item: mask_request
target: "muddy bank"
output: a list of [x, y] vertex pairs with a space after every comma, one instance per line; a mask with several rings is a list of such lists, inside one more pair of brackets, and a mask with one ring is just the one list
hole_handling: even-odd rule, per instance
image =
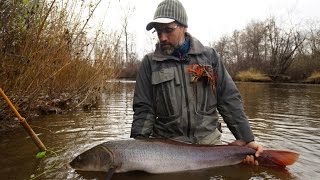
[[[27, 121], [29, 123], [35, 120], [37, 120], [44, 116], [54, 114], [65, 114], [76, 110], [81, 108], [84, 110], [90, 110], [97, 107], [98, 103], [98, 98], [85, 100], [80, 101], [80, 98], [76, 97], [70, 98], [69, 94], [64, 93], [57, 96], [53, 96], [43, 95], [36, 99], [31, 102], [33, 103], [25, 104], [27, 107], [23, 107], [24, 103], [20, 104], [20, 106], [16, 106], [13, 101], [13, 103], [22, 117], [24, 117]], [[9, 107], [8, 105], [2, 102], [0, 105], [2, 107], [0, 113], [0, 117], [1, 121], [0, 126], [0, 135], [9, 133], [13, 131], [17, 128], [22, 128], [19, 120]]]

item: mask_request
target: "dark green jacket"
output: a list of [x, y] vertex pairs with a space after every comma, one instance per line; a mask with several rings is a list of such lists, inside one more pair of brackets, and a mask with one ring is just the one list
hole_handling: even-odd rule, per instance
[[[145, 137], [151, 136], [170, 138], [182, 137], [193, 143], [197, 143], [200, 140], [216, 130], [218, 123], [218, 111], [236, 139], [242, 139], [247, 142], [254, 140], [254, 137], [246, 117], [244, 111], [239, 92], [234, 83], [214, 49], [208, 47], [204, 47], [198, 40], [187, 34], [190, 38], [190, 49], [185, 59], [181, 60], [173, 56], [165, 56], [161, 54], [159, 49], [157, 48], [154, 53], [147, 54], [142, 61], [136, 81], [133, 105], [134, 114], [131, 132], [131, 137], [135, 137], [141, 135]], [[187, 71], [191, 64], [197, 64], [212, 70], [216, 76], [215, 83], [213, 89], [208, 82], [208, 78], [202, 77], [196, 82], [192, 81], [193, 75]]]

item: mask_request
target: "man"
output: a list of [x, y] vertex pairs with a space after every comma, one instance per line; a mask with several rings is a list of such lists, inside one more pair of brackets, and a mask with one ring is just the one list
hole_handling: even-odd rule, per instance
[[[263, 147], [254, 141], [254, 137], [245, 114], [239, 93], [234, 83], [214, 49], [204, 46], [187, 32], [187, 15], [183, 6], [178, 0], [165, 0], [158, 5], [154, 16], [154, 20], [146, 25], [146, 29], [150, 31], [153, 27], [158, 36], [159, 40], [155, 52], [146, 55], [141, 64], [137, 78], [133, 103], [134, 115], [131, 132], [131, 138], [143, 138], [154, 137], [169, 138], [190, 143], [203, 144], [222, 144], [220, 139], [221, 133], [219, 129], [218, 112], [220, 113], [228, 127], [237, 140], [235, 144], [246, 146], [257, 150], [256, 157], [263, 151]], [[247, 156], [244, 161], [250, 164], [257, 164], [253, 156]]]

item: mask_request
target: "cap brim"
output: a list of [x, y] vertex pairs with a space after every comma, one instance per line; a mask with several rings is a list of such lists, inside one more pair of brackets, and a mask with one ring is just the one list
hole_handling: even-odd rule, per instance
[[156, 23], [163, 23], [167, 24], [165, 23], [170, 23], [176, 20], [169, 18], [157, 18], [155, 19], [149, 23], [147, 24], [146, 29], [148, 31], [152, 29]]

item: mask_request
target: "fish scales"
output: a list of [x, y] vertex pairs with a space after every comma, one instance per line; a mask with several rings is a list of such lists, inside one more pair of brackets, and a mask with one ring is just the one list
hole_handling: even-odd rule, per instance
[[[254, 155], [255, 150], [242, 146], [218, 145], [218, 146], [187, 144], [170, 140], [156, 139], [152, 139], [136, 140], [133, 139], [129, 140], [119, 140], [106, 142], [87, 150], [79, 155], [70, 162], [71, 167], [80, 171], [106, 171], [109, 179], [114, 172], [125, 172], [138, 170], [153, 173], [167, 173], [192, 170], [196, 170], [215, 167], [232, 165], [240, 163], [245, 157], [247, 155]], [[292, 165], [299, 157], [299, 153], [293, 151], [283, 150], [270, 150], [264, 150], [256, 159], [261, 166], [271, 167], [284, 168], [288, 165]]]
[[116, 172], [125, 172], [137, 170], [145, 171], [151, 173], [166, 173], [202, 169], [213, 167], [238, 164], [242, 161], [247, 154], [254, 154], [255, 151], [245, 147], [241, 148], [238, 146], [227, 146], [228, 150], [225, 149], [226, 146], [207, 146], [183, 144], [178, 142], [173, 143], [169, 141], [150, 140], [146, 141], [142, 140], [122, 140], [118, 141], [112, 141], [101, 144], [103, 146], [111, 151], [114, 157], [114, 166], [117, 166]]

